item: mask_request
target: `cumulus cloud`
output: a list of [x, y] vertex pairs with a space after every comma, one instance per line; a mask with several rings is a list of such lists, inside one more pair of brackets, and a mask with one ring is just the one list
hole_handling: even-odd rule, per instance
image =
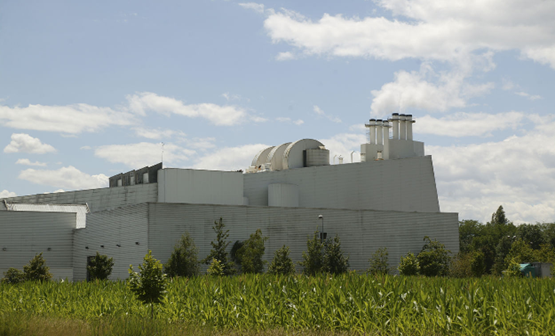
[[164, 151], [163, 155], [164, 163], [171, 164], [178, 164], [189, 159], [196, 151], [187, 149], [171, 143], [164, 144], [164, 146], [160, 143], [152, 143], [142, 142], [133, 144], [119, 145], [109, 145], [101, 146], [95, 149], [95, 156], [105, 159], [113, 163], [122, 163], [132, 168], [139, 168], [157, 163], [162, 160], [162, 150]]
[[222, 106], [210, 103], [194, 104], [186, 105], [181, 101], [173, 98], [161, 96], [154, 93], [146, 92], [127, 96], [130, 111], [144, 116], [148, 110], [167, 115], [174, 114], [190, 117], [201, 117], [208, 120], [215, 125], [224, 126], [234, 125], [243, 122], [248, 118], [248, 114], [243, 108], [236, 106]]
[[369, 17], [363, 18], [324, 14], [319, 20], [313, 21], [293, 11], [270, 12], [263, 25], [274, 43], [286, 42], [306, 54], [358, 57], [369, 57], [393, 61], [405, 58], [416, 58], [426, 60], [452, 61], [467, 57], [471, 53], [485, 49], [495, 51], [516, 49], [521, 51], [522, 55], [541, 63], [548, 64], [555, 68], [555, 24], [552, 18], [555, 11], [555, 3], [551, 1], [510, 1], [496, 0], [474, 1], [462, 3], [454, 1], [432, 0], [382, 0], [376, 2], [395, 16], [402, 17], [409, 20], [402, 21], [380, 17]]
[[72, 166], [64, 167], [57, 170], [42, 170], [28, 169], [24, 170], [19, 174], [19, 178], [36, 184], [45, 185], [57, 188], [62, 188], [67, 190], [88, 189], [107, 187], [109, 177], [103, 174], [91, 175], [85, 173]]
[[429, 134], [453, 137], [478, 136], [492, 136], [491, 132], [511, 128], [516, 129], [526, 116], [523, 112], [511, 112], [494, 114], [480, 113], [472, 113], [458, 112], [442, 118], [435, 118], [428, 115], [417, 118], [418, 126], [415, 130], [421, 134]]
[[335, 117], [330, 114], [325, 113], [321, 108], [316, 105], [314, 105], [313, 108], [313, 110], [317, 115], [322, 116], [333, 122], [337, 123], [341, 123], [342, 122], [340, 118]]
[[195, 168], [217, 170], [234, 170], [245, 169], [249, 167], [254, 156], [260, 151], [270, 146], [261, 144], [260, 144], [251, 144], [235, 147], [226, 147], [206, 155], [198, 159], [197, 163], [195, 164]]
[[464, 81], [469, 75], [468, 71], [461, 69], [439, 74], [436, 74], [428, 64], [423, 64], [419, 71], [408, 72], [401, 70], [395, 74], [395, 80], [382, 86], [380, 90], [372, 90], [371, 92], [374, 97], [371, 107], [372, 115], [376, 117], [380, 117], [395, 112], [403, 112], [408, 109], [413, 108], [437, 112], [444, 112], [454, 108], [461, 108], [467, 106], [467, 100], [473, 97], [484, 95], [494, 88], [494, 83], [488, 83], [472, 85]]
[[16, 193], [12, 192], [10, 192], [7, 190], [3, 190], [1, 191], [0, 192], [0, 198], [16, 197], [17, 196]]
[[304, 121], [300, 119], [294, 120], [288, 117], [279, 117], [275, 119], [280, 122], [292, 123], [298, 126], [302, 125], [304, 122]]
[[32, 162], [28, 159], [18, 159], [16, 162], [16, 164], [32, 166], [39, 166], [43, 167], [47, 165], [47, 164], [42, 162], [36, 161], [37, 162]]
[[43, 144], [38, 138], [31, 137], [30, 135], [22, 133], [12, 134], [11, 138], [11, 142], [4, 149], [4, 153], [20, 153], [41, 154], [54, 152], [57, 150], [52, 146], [47, 144]]
[[184, 137], [186, 134], [181, 131], [176, 131], [168, 129], [161, 129], [159, 128], [155, 129], [151, 129], [140, 127], [134, 129], [137, 136], [155, 140], [173, 138], [171, 137], [177, 136]]
[[247, 3], [239, 3], [238, 5], [244, 8], [253, 10], [259, 13], [264, 13], [265, 9], [265, 6], [262, 4], [255, 3], [251, 2]]
[[551, 221], [555, 220], [555, 200], [552, 193], [555, 188], [555, 147], [545, 145], [555, 143], [555, 121], [541, 123], [533, 130], [521, 136], [511, 136], [502, 141], [458, 146], [427, 146], [426, 151], [433, 155], [435, 173], [442, 211], [459, 212], [460, 219], [478, 219], [486, 222], [498, 206], [503, 205], [509, 218], [518, 223]]
[[103, 128], [114, 125], [121, 126], [133, 125], [137, 119], [132, 115], [124, 111], [116, 111], [109, 108], [98, 107], [85, 104], [74, 104], [76, 105], [58, 106], [30, 105], [27, 107], [16, 107], [0, 106], [0, 125], [13, 128], [42, 131], [48, 131], [73, 134], [85, 132], [95, 132]]
[[295, 54], [294, 54], [291, 52], [281, 52], [276, 56], [276, 60], [281, 61], [283, 61], [292, 60], [296, 58]]
[[532, 95], [528, 93], [521, 91], [517, 92], [515, 92], [515, 94], [526, 98], [532, 101], [543, 98], [539, 95]]

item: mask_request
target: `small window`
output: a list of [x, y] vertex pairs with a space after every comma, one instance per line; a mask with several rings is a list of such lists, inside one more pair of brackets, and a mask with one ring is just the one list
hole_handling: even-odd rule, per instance
[[148, 172], [147, 172], [143, 174], [143, 182], [144, 184], [149, 183], [149, 176]]
[[122, 186], [122, 179], [121, 178], [117, 180], [117, 186]]

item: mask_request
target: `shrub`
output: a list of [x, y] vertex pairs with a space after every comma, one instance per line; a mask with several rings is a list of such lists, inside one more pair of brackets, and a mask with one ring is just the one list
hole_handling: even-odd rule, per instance
[[109, 258], [105, 255], [101, 255], [97, 252], [95, 257], [92, 258], [87, 266], [87, 270], [89, 273], [91, 280], [106, 280], [111, 273], [114, 263], [113, 258]]
[[265, 250], [264, 244], [268, 237], [263, 237], [260, 229], [257, 229], [255, 233], [250, 235], [249, 239], [245, 240], [242, 245], [237, 251], [237, 255], [241, 265], [241, 269], [243, 273], [262, 273], [264, 266], [266, 262], [262, 260]]
[[307, 239], [307, 251], [303, 252], [302, 256], [303, 260], [299, 264], [303, 269], [303, 274], [308, 275], [314, 275], [323, 271], [324, 260], [323, 255], [323, 243], [320, 241], [317, 230], [314, 234], [312, 240], [309, 236]]
[[36, 281], [47, 281], [51, 280], [52, 276], [49, 271], [49, 267], [47, 267], [44, 258], [42, 257], [42, 253], [36, 255], [33, 259], [30, 260], [28, 264], [24, 266], [24, 271], [25, 280]]
[[164, 266], [164, 269], [168, 277], [189, 277], [198, 275], [199, 271], [198, 250], [193, 240], [187, 231], [186, 234], [182, 235], [178, 243], [174, 246], [174, 250], [169, 259]]
[[444, 276], [448, 274], [450, 261], [449, 250], [445, 249], [445, 245], [436, 240], [432, 240], [426, 235], [423, 240], [426, 242], [417, 257], [420, 267], [420, 274], [427, 276]]
[[224, 276], [225, 274], [222, 264], [216, 259], [212, 259], [212, 261], [208, 269], [207, 268], [207, 273], [208, 275], [217, 276]]
[[229, 230], [224, 231], [225, 226], [221, 217], [219, 220], [214, 222], [213, 230], [216, 234], [216, 241], [211, 241], [212, 248], [209, 255], [202, 261], [206, 264], [210, 264], [214, 258], [215, 259], [218, 260], [222, 267], [225, 275], [231, 275], [235, 273], [234, 263], [228, 260], [228, 255], [227, 248], [230, 243], [225, 240], [229, 237]]
[[473, 276], [478, 277], [480, 277], [485, 274], [486, 270], [486, 268], [485, 255], [480, 251], [476, 251], [471, 254], [470, 261], [470, 265], [471, 271]]
[[23, 272], [15, 268], [10, 268], [5, 272], [4, 273], [4, 277], [0, 282], [6, 284], [16, 284], [21, 283], [25, 281], [25, 276]]
[[520, 269], [520, 264], [514, 258], [510, 260], [508, 264], [508, 268], [503, 272], [506, 276], [511, 277], [521, 277], [522, 275], [522, 273]]
[[388, 253], [387, 248], [383, 247], [385, 248], [380, 248], [374, 252], [369, 260], [370, 266], [367, 272], [373, 275], [377, 275], [380, 274], [385, 275], [390, 273], [390, 269], [388, 261]]
[[339, 274], [348, 272], [349, 262], [349, 257], [345, 257], [341, 249], [341, 245], [340, 240], [338, 235], [335, 235], [335, 237], [325, 242], [324, 247], [325, 251], [323, 261], [323, 271], [333, 274]]
[[139, 268], [139, 272], [133, 272], [133, 265], [130, 265], [129, 272], [129, 278], [127, 284], [130, 290], [145, 304], [151, 304], [151, 319], [153, 315], [154, 304], [162, 303], [163, 297], [165, 295], [167, 282], [166, 277], [162, 270], [163, 266], [159, 261], [152, 257], [151, 251], [150, 249], [144, 259], [143, 264], [138, 266]]
[[420, 272], [420, 267], [419, 262], [416, 256], [411, 252], [409, 252], [405, 257], [401, 257], [400, 262], [398, 266], [398, 270], [401, 275], [410, 276], [414, 275], [418, 275]]
[[463, 278], [472, 277], [473, 275], [471, 268], [471, 263], [472, 253], [467, 253], [459, 252], [451, 261], [450, 265], [449, 274], [450, 277], [459, 278]]
[[273, 274], [280, 274], [284, 275], [291, 274], [295, 273], [295, 268], [292, 260], [289, 256], [289, 247], [284, 246], [276, 251], [273, 259], [269, 267], [268, 273]]

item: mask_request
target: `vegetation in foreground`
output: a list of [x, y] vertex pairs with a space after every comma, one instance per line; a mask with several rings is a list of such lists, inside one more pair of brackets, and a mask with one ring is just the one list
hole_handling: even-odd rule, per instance
[[327, 332], [339, 331], [352, 333], [421, 335], [459, 334], [463, 335], [524, 334], [538, 335], [555, 334], [555, 282], [551, 279], [505, 278], [483, 277], [479, 279], [457, 279], [441, 277], [373, 276], [349, 273], [332, 276], [320, 274], [315, 276], [295, 275], [248, 274], [232, 277], [219, 277], [207, 276], [173, 279], [168, 285], [161, 303], [153, 306], [142, 304], [133, 294], [125, 282], [96, 281], [87, 283], [27, 282], [16, 285], [0, 284], [0, 317], [4, 330], [0, 330], [0, 335], [18, 335], [5, 330], [26, 316], [51, 321], [65, 321], [84, 328], [94, 335], [125, 334], [95, 332], [102, 328], [125, 328], [136, 330], [153, 316], [152, 326], [163, 330], [155, 334], [182, 334], [188, 330], [224, 333], [230, 330], [235, 333], [276, 332], [322, 331]]

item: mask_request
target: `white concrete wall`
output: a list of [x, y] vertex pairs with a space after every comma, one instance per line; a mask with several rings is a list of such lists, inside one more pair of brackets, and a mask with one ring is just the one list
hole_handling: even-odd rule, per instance
[[61, 204], [88, 204], [91, 212], [107, 210], [129, 205], [150, 202], [156, 202], [158, 197], [158, 187], [156, 183], [144, 184], [131, 186], [108, 188], [104, 188], [76, 191], [62, 192], [58, 193], [42, 194], [6, 198], [9, 202], [32, 203]]
[[113, 271], [109, 279], [114, 280], [127, 278], [129, 265], [133, 264], [136, 271], [148, 251], [147, 203], [111, 210], [87, 214], [87, 228], [75, 230], [73, 249], [74, 280], [86, 280], [86, 274], [87, 256], [95, 256], [97, 252], [114, 259]]
[[413, 141], [409, 140], [395, 139], [390, 139], [389, 144], [389, 159], [397, 159], [406, 158], [425, 155], [424, 144], [423, 142]]
[[164, 169], [158, 171], [158, 202], [177, 203], [214, 204], [243, 205], [243, 180], [242, 173], [229, 171], [216, 171], [184, 169]]
[[432, 212], [440, 212], [431, 156], [404, 159], [376, 161], [318, 167], [311, 167], [272, 172], [244, 174], [245, 195], [249, 200], [249, 205], [268, 206], [268, 185], [278, 183], [293, 184], [299, 186], [299, 206], [310, 208], [363, 209]]
[[330, 238], [338, 234], [341, 240], [343, 252], [350, 257], [351, 269], [366, 270], [369, 266], [368, 259], [379, 248], [388, 247], [390, 266], [396, 267], [400, 258], [410, 252], [419, 253], [423, 245], [423, 237], [427, 235], [442, 242], [454, 253], [459, 251], [458, 218], [457, 213], [415, 213], [388, 211], [324, 209], [262, 207], [150, 203], [149, 208], [149, 246], [152, 250], [154, 257], [164, 262], [168, 260], [175, 244], [186, 231], [191, 234], [199, 251], [199, 258], [206, 258], [211, 248], [210, 243], [216, 236], [212, 229], [213, 223], [221, 217], [229, 231], [229, 250], [236, 240], [245, 240], [259, 228], [268, 238], [264, 259], [271, 260], [276, 250], [284, 245], [289, 245], [292, 259], [296, 262], [301, 260], [303, 251], [306, 251], [306, 241], [320, 226], [319, 214], [323, 215], [325, 230]]
[[299, 195], [298, 186], [290, 184], [269, 184], [268, 187], [268, 206], [289, 207], [299, 207]]
[[73, 230], [76, 224], [76, 213], [8, 211], [0, 211], [0, 277], [3, 277], [8, 268], [13, 267], [21, 270], [37, 254], [42, 253], [48, 267], [54, 279], [67, 279], [71, 281], [73, 277], [72, 262], [72, 250]]

